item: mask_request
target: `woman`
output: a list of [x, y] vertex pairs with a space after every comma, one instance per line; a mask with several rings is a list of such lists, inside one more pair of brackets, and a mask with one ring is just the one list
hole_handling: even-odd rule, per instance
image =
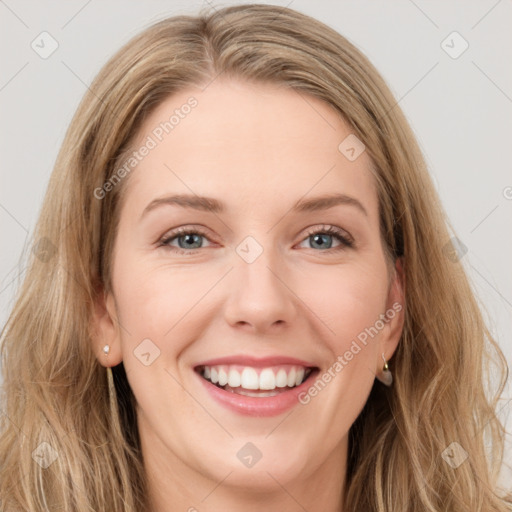
[[[450, 238], [447, 223], [412, 132], [386, 84], [366, 58], [342, 36], [317, 21], [287, 8], [259, 5], [230, 7], [197, 17], [181, 16], [160, 21], [130, 41], [102, 69], [75, 114], [56, 162], [35, 235], [35, 247], [25, 281], [2, 336], [5, 411], [0, 438], [0, 498], [4, 510], [213, 511], [294, 510], [365, 511], [511, 511], [512, 498], [502, 496], [496, 486], [505, 432], [494, 411], [505, 382], [506, 361], [486, 328]], [[502, 376], [494, 398], [486, 396], [489, 362]]]

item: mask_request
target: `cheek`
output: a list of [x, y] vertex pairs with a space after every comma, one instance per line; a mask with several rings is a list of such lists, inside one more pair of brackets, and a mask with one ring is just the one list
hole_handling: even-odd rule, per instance
[[[181, 353], [187, 346], [189, 331], [194, 318], [192, 306], [205, 293], [205, 287], [190, 278], [186, 279], [182, 271], [175, 269], [150, 270], [143, 260], [130, 262], [126, 261], [118, 267], [127, 277], [116, 281], [117, 302], [119, 318], [121, 325], [120, 331], [123, 362], [131, 388], [135, 395], [140, 411], [148, 416], [153, 416], [155, 411], [159, 414], [173, 407], [179, 408], [186, 405], [186, 397], [177, 381], [180, 377], [175, 364]], [[165, 390], [166, 398], [154, 390]]]
[[[115, 283], [117, 310], [120, 327], [119, 332], [125, 369], [134, 380], [142, 371], [145, 380], [152, 382], [157, 373], [155, 369], [168, 368], [169, 362], [176, 359], [188, 337], [182, 336], [181, 330], [185, 323], [183, 319], [191, 315], [191, 301], [187, 299], [186, 295], [192, 296], [196, 302], [201, 295], [198, 289], [196, 294], [192, 288], [200, 288], [194, 280], [185, 280], [179, 270], [174, 269], [150, 270], [146, 261], [126, 258], [118, 260], [117, 277]], [[149, 363], [146, 368], [145, 363]]]
[[184, 267], [164, 265], [160, 266], [150, 265], [142, 257], [138, 260], [134, 259], [119, 262], [119, 276], [125, 276], [116, 282], [116, 288], [120, 313], [128, 330], [135, 331], [137, 335], [152, 336], [161, 339], [190, 311], [194, 304], [198, 302], [211, 285], [208, 274], [203, 275], [194, 270], [192, 266]]
[[375, 261], [370, 264], [363, 262], [357, 264], [325, 269], [308, 279], [309, 286], [304, 286], [301, 297], [308, 306], [321, 318], [328, 329], [334, 347], [339, 352], [348, 343], [366, 329], [374, 325], [385, 311], [387, 296], [387, 270], [384, 261]]

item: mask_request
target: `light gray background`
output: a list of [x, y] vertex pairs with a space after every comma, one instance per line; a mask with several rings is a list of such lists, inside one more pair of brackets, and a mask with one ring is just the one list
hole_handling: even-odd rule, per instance
[[[491, 328], [512, 366], [511, 318], [512, 314], [512, 178], [510, 153], [512, 129], [512, 3], [508, 0], [438, 1], [415, 0], [379, 1], [373, 0], [327, 1], [288, 0], [267, 2], [290, 7], [310, 15], [335, 28], [364, 52], [386, 79], [410, 122], [424, 152], [439, 193], [458, 236], [469, 250], [463, 259], [479, 297], [487, 311]], [[0, 0], [1, 73], [0, 78], [1, 135], [0, 212], [0, 325], [4, 324], [25, 269], [21, 254], [31, 235], [57, 152], [74, 111], [92, 79], [111, 54], [138, 32], [159, 19], [176, 14], [194, 14], [206, 4], [218, 7], [239, 2], [181, 1], [114, 1], [82, 0], [45, 2], [38, 0]], [[58, 43], [58, 49], [47, 59], [41, 58], [30, 46], [46, 30]], [[500, 417], [507, 418], [511, 407], [510, 379], [507, 394], [500, 403]], [[446, 51], [457, 52], [463, 43], [458, 36], [447, 38], [455, 30], [470, 46], [457, 58], [452, 58]], [[512, 466], [512, 442], [509, 434], [506, 462]], [[502, 482], [512, 482], [512, 470], [503, 469]], [[508, 418], [507, 429], [512, 433], [512, 418]]]

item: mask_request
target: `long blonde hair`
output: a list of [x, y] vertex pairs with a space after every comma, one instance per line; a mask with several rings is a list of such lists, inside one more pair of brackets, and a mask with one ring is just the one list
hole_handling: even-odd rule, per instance
[[[487, 329], [463, 267], [448, 251], [451, 232], [413, 133], [386, 84], [367, 58], [336, 31], [313, 19], [288, 8], [256, 4], [229, 7], [195, 16], [178, 16], [162, 20], [137, 35], [114, 55], [95, 78], [72, 120], [53, 170], [34, 234], [34, 244], [12, 312], [2, 332], [3, 412], [0, 425], [0, 498], [2, 510], [47, 511], [143, 511], [147, 506], [146, 485], [132, 395], [122, 363], [113, 369], [117, 401], [110, 407], [108, 377], [92, 351], [90, 322], [96, 294], [111, 290], [112, 250], [127, 177], [100, 200], [93, 192], [112, 176], [129, 151], [144, 118], [168, 96], [191, 85], [205, 86], [219, 75], [280, 84], [321, 99], [334, 107], [368, 149], [378, 187], [382, 233], [391, 259], [403, 257], [406, 290], [405, 325], [398, 347], [389, 364], [396, 382], [389, 390], [376, 381], [363, 411], [350, 430], [350, 447], [343, 510], [372, 512], [497, 511], [511, 510], [512, 497], [498, 496], [497, 479], [502, 462], [505, 431], [495, 412], [508, 374], [505, 358]], [[457, 468], [446, 461], [455, 453], [468, 456]], [[491, 393], [491, 373], [500, 376], [496, 391]]]

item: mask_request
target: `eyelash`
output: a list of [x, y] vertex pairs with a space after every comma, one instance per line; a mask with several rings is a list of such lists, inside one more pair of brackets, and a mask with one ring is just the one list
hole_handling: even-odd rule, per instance
[[[309, 231], [303, 241], [312, 236], [319, 234], [324, 234], [331, 235], [340, 242], [340, 246], [322, 251], [316, 251], [330, 253], [349, 248], [354, 248], [355, 246], [354, 242], [350, 237], [345, 235], [346, 232], [334, 226], [322, 226], [322, 228], [315, 228]], [[197, 234], [206, 238], [208, 238], [207, 234], [200, 228], [179, 228], [164, 236], [158, 243], [158, 247], [165, 247], [175, 253], [191, 255], [202, 248], [187, 250], [170, 246], [169, 243], [179, 237], [191, 234]]]

